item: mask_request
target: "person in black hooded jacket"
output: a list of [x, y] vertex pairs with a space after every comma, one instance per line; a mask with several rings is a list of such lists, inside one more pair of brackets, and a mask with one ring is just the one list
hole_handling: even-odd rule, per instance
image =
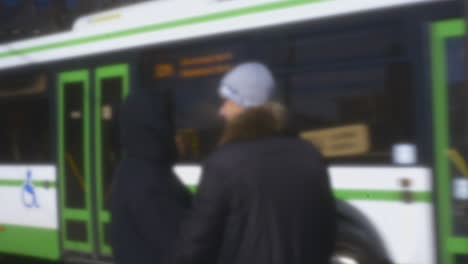
[[172, 171], [172, 167], [176, 160], [176, 150], [169, 108], [163, 95], [156, 90], [142, 89], [131, 92], [121, 110], [121, 142], [123, 149], [123, 158], [117, 167], [112, 188], [111, 205], [111, 241], [114, 257], [117, 264], [161, 264], [173, 249], [180, 222], [190, 205], [190, 193], [177, 178]]
[[205, 160], [201, 182], [189, 217], [184, 221], [175, 256], [175, 264], [325, 264], [329, 263], [335, 244], [335, 202], [332, 192], [324, 159], [319, 152], [309, 143], [296, 138], [283, 135], [286, 128], [286, 111], [280, 104], [269, 102], [274, 83], [272, 75], [264, 65], [257, 63], [244, 63], [226, 74], [221, 83], [220, 94], [226, 100], [220, 109], [220, 115], [227, 121], [220, 143], [220, 147]]

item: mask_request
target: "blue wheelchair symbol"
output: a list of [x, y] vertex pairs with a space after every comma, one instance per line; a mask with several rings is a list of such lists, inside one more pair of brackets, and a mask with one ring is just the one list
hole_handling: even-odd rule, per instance
[[39, 208], [39, 204], [38, 204], [34, 186], [33, 187], [32, 180], [32, 174], [30, 170], [28, 170], [26, 174], [27, 174], [27, 178], [26, 181], [23, 186], [22, 191], [22, 200], [25, 207], [30, 208]]

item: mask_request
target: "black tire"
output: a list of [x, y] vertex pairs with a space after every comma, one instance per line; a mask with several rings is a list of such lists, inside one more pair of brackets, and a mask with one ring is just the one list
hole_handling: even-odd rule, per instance
[[382, 251], [378, 241], [373, 236], [361, 229], [356, 228], [356, 226], [348, 225], [340, 225], [337, 236], [337, 241], [331, 263], [334, 264], [391, 264], [390, 262]]

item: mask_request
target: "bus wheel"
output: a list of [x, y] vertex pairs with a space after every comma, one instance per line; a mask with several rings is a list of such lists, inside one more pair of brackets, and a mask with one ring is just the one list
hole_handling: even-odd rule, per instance
[[370, 263], [368, 262], [364, 262], [368, 260], [362, 260], [362, 258], [351, 251], [347, 251], [343, 250], [344, 251], [336, 251], [332, 257], [332, 259], [331, 264], [359, 264]]
[[389, 262], [376, 245], [378, 242], [362, 230], [348, 226], [348, 228], [342, 228], [338, 233], [338, 239], [332, 259], [331, 264], [389, 264]]

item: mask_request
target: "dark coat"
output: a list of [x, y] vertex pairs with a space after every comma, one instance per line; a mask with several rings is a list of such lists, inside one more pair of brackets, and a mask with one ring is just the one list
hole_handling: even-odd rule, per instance
[[180, 243], [177, 247], [176, 264], [324, 264], [329, 262], [335, 243], [335, 202], [333, 197], [325, 164], [319, 152], [310, 144], [296, 138], [277, 135], [283, 127], [281, 115], [276, 113], [270, 106], [249, 109], [228, 125], [222, 140], [223, 145], [204, 162], [202, 178], [192, 213], [183, 225]]
[[175, 146], [170, 116], [164, 103], [164, 98], [155, 91], [143, 90], [129, 95], [121, 110], [121, 140], [124, 158], [120, 163], [116, 171], [112, 192], [111, 211], [112, 215], [111, 230], [111, 237], [114, 256], [117, 264], [142, 264], [149, 263], [154, 264], [161, 263], [173, 248], [179, 230], [179, 224], [190, 204], [190, 194], [172, 172], [172, 167], [175, 161]]

